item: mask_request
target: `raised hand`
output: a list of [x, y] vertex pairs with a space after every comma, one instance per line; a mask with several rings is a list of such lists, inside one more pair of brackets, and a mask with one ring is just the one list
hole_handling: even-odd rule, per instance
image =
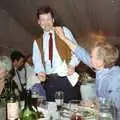
[[69, 65], [68, 68], [68, 76], [73, 75], [74, 71], [75, 73], [75, 68]]
[[54, 29], [57, 35], [63, 40], [67, 39], [66, 38], [64, 34], [64, 32], [62, 28], [60, 27], [54, 27]]
[[39, 78], [41, 82], [45, 82], [46, 78], [46, 74], [44, 72], [40, 72], [38, 75], [38, 79]]

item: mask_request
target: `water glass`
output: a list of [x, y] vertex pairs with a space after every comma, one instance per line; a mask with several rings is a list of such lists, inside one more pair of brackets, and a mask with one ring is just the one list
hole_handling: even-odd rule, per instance
[[39, 98], [37, 100], [37, 106], [47, 109], [47, 106], [48, 104], [45, 96], [39, 96]]
[[57, 107], [58, 110], [60, 110], [64, 103], [64, 92], [62, 91], [58, 91], [56, 92], [55, 93], [55, 100]]
[[109, 100], [104, 98], [99, 98], [98, 100], [100, 112], [99, 117], [100, 120], [116, 120], [116, 112], [115, 107], [112, 101]]
[[76, 110], [75, 111], [79, 109], [80, 105], [80, 102], [82, 101], [78, 100], [72, 100], [69, 102], [69, 106], [70, 110], [74, 110], [72, 111]]

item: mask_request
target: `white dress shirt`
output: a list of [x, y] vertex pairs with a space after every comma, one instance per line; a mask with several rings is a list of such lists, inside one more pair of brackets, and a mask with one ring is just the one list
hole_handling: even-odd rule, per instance
[[[56, 73], [56, 70], [63, 62], [60, 57], [57, 49], [55, 43], [55, 35], [54, 31], [50, 31], [52, 32], [53, 44], [53, 59], [52, 63], [53, 67], [51, 69], [51, 63], [49, 59], [49, 39], [50, 35], [49, 37], [49, 32], [44, 32], [43, 37], [43, 49], [44, 55], [45, 69], [42, 63], [41, 56], [41, 54], [38, 46], [37, 45], [36, 41], [34, 39], [33, 48], [33, 58], [34, 68], [36, 73], [42, 72], [46, 72], [48, 74]], [[68, 28], [64, 27], [63, 26], [63, 30], [66, 37], [71, 41], [76, 44], [77, 44], [71, 32]], [[77, 65], [78, 65], [79, 62], [76, 56], [74, 55], [73, 55], [69, 64], [70, 65], [74, 67]]]

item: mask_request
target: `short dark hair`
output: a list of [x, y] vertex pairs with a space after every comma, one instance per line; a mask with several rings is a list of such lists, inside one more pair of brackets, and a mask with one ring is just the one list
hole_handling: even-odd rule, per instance
[[17, 51], [13, 51], [10, 56], [12, 61], [16, 61], [15, 60], [19, 61], [21, 59], [19, 58], [24, 58], [25, 57], [21, 52]]
[[37, 17], [39, 20], [39, 15], [49, 13], [51, 13], [52, 18], [54, 18], [54, 14], [52, 8], [48, 6], [43, 6], [37, 9]]

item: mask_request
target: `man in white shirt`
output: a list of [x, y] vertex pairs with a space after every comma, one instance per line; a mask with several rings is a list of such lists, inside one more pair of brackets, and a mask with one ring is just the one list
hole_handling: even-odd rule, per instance
[[[75, 55], [73, 54], [66, 44], [63, 43], [57, 35], [54, 28], [54, 15], [52, 9], [48, 6], [43, 6], [37, 10], [37, 13], [38, 23], [43, 30], [43, 35], [38, 39], [34, 40], [33, 47], [33, 62], [35, 70], [35, 71], [38, 75], [38, 76], [41, 81], [45, 81], [44, 86], [44, 87], [46, 91], [46, 96], [48, 101], [54, 101], [54, 95], [56, 91], [60, 91], [59, 90], [64, 92], [64, 98], [65, 102], [69, 102], [69, 100], [76, 99], [80, 99], [80, 92], [79, 83], [78, 83], [73, 87], [69, 81], [68, 80], [67, 76], [73, 75], [73, 74], [75, 71], [75, 67], [79, 62]], [[69, 38], [70, 41], [76, 44], [77, 44], [71, 32], [68, 28], [62, 26], [65, 36]], [[57, 74], [58, 68], [63, 65], [64, 60], [66, 64], [67, 62], [67, 74], [61, 75], [61, 76]]]

